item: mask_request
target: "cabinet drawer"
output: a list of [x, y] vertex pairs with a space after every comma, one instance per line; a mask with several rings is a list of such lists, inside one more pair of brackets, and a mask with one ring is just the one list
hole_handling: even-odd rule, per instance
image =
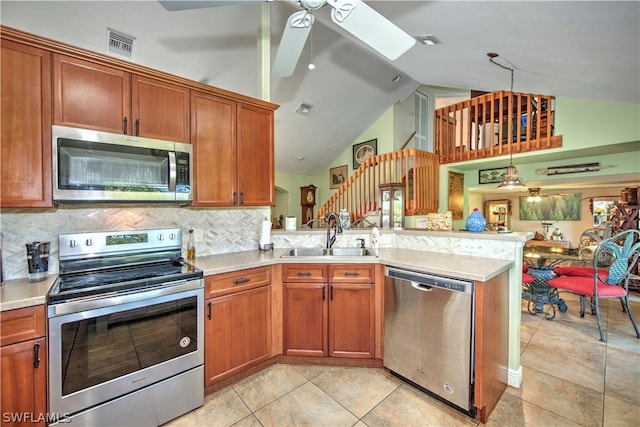
[[0, 345], [4, 346], [27, 340], [45, 336], [46, 323], [45, 308], [44, 304], [37, 306], [29, 307], [6, 311], [1, 314], [2, 320], [0, 323]]
[[375, 264], [333, 264], [329, 266], [329, 282], [334, 283], [374, 283], [375, 279]]
[[327, 277], [327, 266], [324, 264], [283, 264], [283, 282], [325, 282]]
[[209, 276], [205, 278], [205, 298], [215, 297], [267, 285], [271, 283], [271, 267], [260, 267], [256, 268]]

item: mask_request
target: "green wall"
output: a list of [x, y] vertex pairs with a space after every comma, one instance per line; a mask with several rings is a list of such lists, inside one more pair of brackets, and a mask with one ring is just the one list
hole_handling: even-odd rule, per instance
[[[523, 181], [537, 181], [554, 180], [558, 178], [536, 174], [538, 168], [567, 164], [567, 160], [559, 161], [535, 161], [535, 157], [542, 156], [553, 151], [567, 151], [590, 149], [611, 145], [611, 154], [582, 155], [576, 151], [576, 157], [571, 159], [571, 164], [598, 162], [604, 167], [598, 172], [590, 172], [599, 176], [625, 174], [638, 174], [640, 159], [640, 104], [629, 104], [566, 98], [556, 98], [555, 134], [563, 136], [563, 148], [547, 150], [513, 156], [514, 162]], [[317, 176], [304, 176], [289, 174], [275, 173], [276, 186], [291, 193], [290, 202], [290, 215], [297, 215], [300, 225], [300, 210], [299, 187], [312, 184], [318, 187], [316, 210], [335, 190], [329, 189], [329, 168], [347, 164], [350, 175], [353, 171], [352, 166], [352, 147], [350, 146]], [[389, 109], [350, 145], [377, 138], [378, 154], [394, 151], [394, 123], [398, 124], [403, 120], [394, 119], [395, 106]], [[465, 187], [478, 186], [478, 170], [481, 166], [468, 171], [469, 165], [480, 163], [476, 161], [460, 163], [450, 168], [442, 167], [440, 174], [440, 212], [447, 211], [448, 195], [448, 170], [465, 173]], [[465, 213], [480, 202], [481, 196], [476, 200], [465, 191]], [[621, 146], [613, 147], [625, 143], [624, 152], [614, 152]], [[527, 163], [517, 161], [527, 156]], [[504, 156], [505, 167], [508, 163], [508, 156]], [[453, 227], [463, 226], [463, 221]], [[412, 102], [409, 98], [406, 102]]]
[[314, 217], [319, 207], [337, 190], [329, 188], [329, 169], [338, 166], [347, 164], [349, 176], [353, 173], [352, 149], [352, 145], [358, 143], [373, 139], [377, 139], [377, 150], [378, 154], [386, 153], [393, 151], [393, 107], [391, 107], [369, 128], [360, 135], [355, 141], [318, 175], [314, 176], [307, 176], [275, 172], [275, 184], [278, 188], [289, 192], [291, 196], [289, 209], [290, 215], [295, 215], [298, 219], [298, 226], [301, 226], [300, 191], [300, 187], [312, 184], [317, 187], [316, 194], [317, 203], [315, 207]]

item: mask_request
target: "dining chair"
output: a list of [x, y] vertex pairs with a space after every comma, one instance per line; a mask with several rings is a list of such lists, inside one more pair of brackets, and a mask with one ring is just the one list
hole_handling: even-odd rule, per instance
[[[593, 264], [594, 252], [598, 244], [604, 240], [609, 239], [613, 233], [613, 229], [611, 223], [604, 223], [604, 224], [585, 230], [581, 235], [578, 246], [578, 254], [582, 262], [582, 266], [559, 266], [553, 269], [556, 275], [567, 276], [572, 276], [593, 277], [594, 271], [593, 266], [585, 266], [585, 264]], [[601, 268], [598, 273], [606, 280], [607, 270]]]
[[590, 298], [591, 313], [596, 315], [600, 336], [600, 341], [606, 342], [601, 324], [599, 305], [599, 298], [618, 298], [621, 302], [623, 311], [627, 312], [638, 338], [640, 338], [640, 333], [629, 304], [629, 281], [631, 272], [640, 256], [640, 230], [626, 230], [599, 242], [594, 252], [593, 263], [590, 276], [558, 276], [548, 281], [549, 286], [579, 295], [580, 299], [580, 317], [584, 317], [587, 296]]

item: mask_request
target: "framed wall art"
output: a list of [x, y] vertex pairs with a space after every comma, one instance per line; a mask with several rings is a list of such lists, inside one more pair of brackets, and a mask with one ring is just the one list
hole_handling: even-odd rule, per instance
[[543, 196], [540, 202], [527, 202], [527, 196], [521, 196], [519, 199], [519, 219], [522, 221], [579, 221], [581, 216], [581, 193], [572, 193], [563, 195], [553, 195]]
[[355, 170], [370, 157], [377, 155], [377, 139], [374, 139], [367, 141], [353, 145], [353, 169]]
[[507, 169], [506, 167], [502, 168], [488, 169], [483, 170], [479, 170], [479, 176], [478, 180], [479, 184], [500, 183], [502, 180], [504, 173], [506, 173]]
[[452, 219], [463, 219], [464, 190], [464, 174], [461, 173], [449, 172], [449, 181], [448, 190], [449, 194], [448, 203], [448, 210], [452, 212]]
[[343, 165], [331, 168], [330, 167], [329, 175], [330, 185], [330, 189], [334, 189], [339, 188], [341, 184], [345, 182], [347, 178], [347, 165]]

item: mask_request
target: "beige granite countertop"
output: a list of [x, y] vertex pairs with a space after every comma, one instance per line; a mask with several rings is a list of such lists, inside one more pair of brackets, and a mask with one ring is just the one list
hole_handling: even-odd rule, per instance
[[[391, 266], [470, 280], [486, 281], [507, 270], [513, 265], [512, 261], [462, 255], [456, 255], [408, 249], [377, 249], [377, 256], [355, 257], [324, 256], [320, 257], [280, 257], [288, 249], [276, 249], [267, 253], [256, 250], [220, 254], [197, 257], [194, 264], [203, 271], [205, 276], [243, 269], [282, 263], [380, 263]], [[6, 282], [0, 289], [0, 311], [3, 311], [46, 303], [46, 295], [57, 276], [51, 276], [43, 282], [30, 283], [26, 278]]]
[[46, 303], [46, 295], [58, 276], [56, 275], [50, 275], [45, 280], [37, 282], [29, 282], [28, 278], [11, 280], [5, 282], [0, 288], [0, 312], [3, 311], [26, 307], [44, 304]]

